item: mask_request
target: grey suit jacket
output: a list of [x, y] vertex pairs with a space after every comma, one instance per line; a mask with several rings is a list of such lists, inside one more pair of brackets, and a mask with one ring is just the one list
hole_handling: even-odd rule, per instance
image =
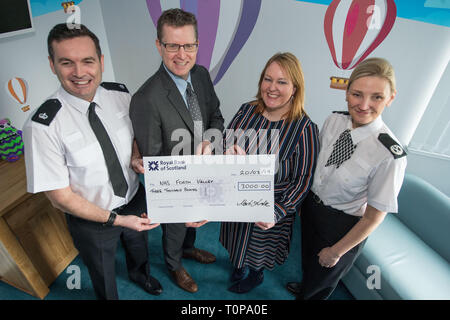
[[[159, 70], [144, 83], [132, 97], [130, 108], [130, 115], [136, 140], [142, 156], [164, 156], [171, 155], [174, 147], [180, 148], [180, 144], [189, 144], [187, 151], [176, 154], [191, 154], [195, 153], [193, 141], [194, 125], [188, 109], [178, 89], [161, 63]], [[220, 103], [217, 97], [208, 70], [202, 66], [196, 64], [191, 70], [191, 81], [198, 98], [203, 120], [204, 130], [215, 128], [222, 132], [224, 128], [224, 121], [219, 107]], [[176, 129], [185, 129], [184, 131], [190, 133], [189, 142], [177, 135], [174, 137], [179, 140], [172, 141], [172, 135]]]

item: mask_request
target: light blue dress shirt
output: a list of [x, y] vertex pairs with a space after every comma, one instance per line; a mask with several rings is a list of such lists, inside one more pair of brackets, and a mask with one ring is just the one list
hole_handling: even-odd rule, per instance
[[186, 93], [187, 83], [190, 82], [192, 89], [193, 87], [191, 80], [190, 71], [189, 73], [187, 81], [180, 77], [175, 75], [166, 67], [164, 63], [163, 64], [163, 65], [165, 69], [174, 82], [178, 89], [184, 101], [187, 108], [188, 108]]

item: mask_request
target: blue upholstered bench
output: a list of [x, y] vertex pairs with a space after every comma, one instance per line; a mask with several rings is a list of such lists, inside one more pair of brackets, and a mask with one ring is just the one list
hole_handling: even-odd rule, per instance
[[388, 214], [383, 222], [369, 237], [362, 253], [346, 276], [342, 279], [344, 283], [356, 299], [386, 299], [390, 300], [407, 299], [421, 300], [426, 299], [443, 299], [450, 300], [450, 198], [419, 177], [407, 174], [398, 198], [399, 206], [399, 214]]

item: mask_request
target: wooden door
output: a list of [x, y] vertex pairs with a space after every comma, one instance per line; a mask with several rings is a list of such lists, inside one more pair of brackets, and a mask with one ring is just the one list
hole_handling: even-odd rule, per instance
[[49, 286], [73, 259], [74, 259], [78, 252], [73, 245], [72, 239], [68, 231], [65, 218], [62, 212], [54, 208], [43, 193], [39, 193], [26, 200], [4, 215], [5, 220], [18, 239], [28, 256], [43, 279], [45, 284]]

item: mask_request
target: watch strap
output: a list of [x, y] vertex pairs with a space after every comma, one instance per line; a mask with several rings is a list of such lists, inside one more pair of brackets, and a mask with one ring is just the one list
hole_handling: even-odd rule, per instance
[[116, 213], [113, 209], [110, 213], [108, 220], [104, 223], [103, 222], [103, 226], [113, 226], [115, 220], [117, 215], [117, 211]]

